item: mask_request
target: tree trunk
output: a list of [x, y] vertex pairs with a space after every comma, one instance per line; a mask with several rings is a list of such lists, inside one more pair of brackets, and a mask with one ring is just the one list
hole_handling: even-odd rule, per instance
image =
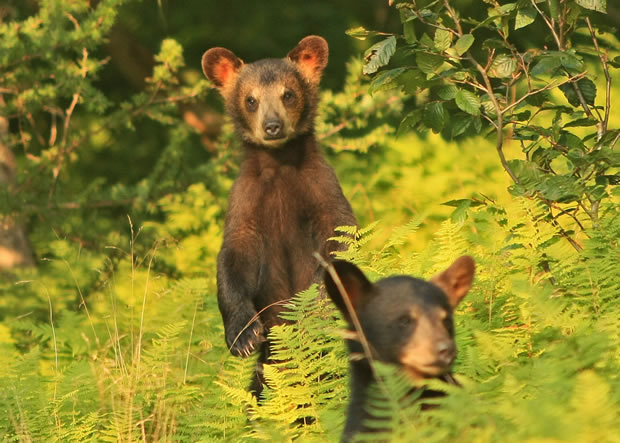
[[[0, 214], [0, 271], [7, 270], [19, 266], [35, 266], [34, 258], [24, 228], [15, 217], [7, 215]], [[0, 115], [0, 187], [7, 186], [10, 192], [15, 183], [16, 171], [16, 164], [14, 156], [8, 146], [8, 120]], [[4, 102], [0, 94], [0, 107], [4, 107]], [[16, 194], [14, 198], [19, 198]]]

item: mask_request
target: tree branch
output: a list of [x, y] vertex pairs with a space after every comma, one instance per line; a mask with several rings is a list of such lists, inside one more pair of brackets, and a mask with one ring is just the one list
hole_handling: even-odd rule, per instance
[[599, 140], [604, 136], [607, 131], [611, 105], [610, 101], [611, 97], [611, 78], [609, 72], [607, 61], [608, 57], [607, 51], [604, 55], [600, 49], [593, 29], [590, 20], [588, 16], [585, 19], [596, 50], [603, 67], [604, 72], [606, 80], [606, 96], [605, 115], [602, 124], [602, 126], [599, 137]]
[[[504, 140], [503, 131], [503, 126], [502, 111], [496, 98], [490, 80], [486, 71], [475, 59], [468, 50], [465, 56], [476, 68], [480, 73], [486, 87], [486, 91], [496, 111], [496, 130], [497, 134], [496, 149], [502, 165], [505, 170], [510, 176], [514, 183], [519, 184], [519, 180], [518, 178], [511, 169], [506, 160], [503, 150], [503, 144]], [[463, 31], [459, 20], [455, 12], [450, 5], [448, 0], [444, 0], [444, 6], [453, 20], [457, 29], [459, 37], [463, 35]]]

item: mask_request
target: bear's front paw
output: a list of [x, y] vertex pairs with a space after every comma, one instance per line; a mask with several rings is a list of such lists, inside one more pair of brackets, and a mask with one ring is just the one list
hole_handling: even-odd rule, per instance
[[230, 352], [234, 355], [240, 357], [248, 357], [255, 351], [264, 340], [263, 327], [262, 323], [257, 319], [248, 326], [241, 330], [241, 332], [227, 334], [227, 342]]

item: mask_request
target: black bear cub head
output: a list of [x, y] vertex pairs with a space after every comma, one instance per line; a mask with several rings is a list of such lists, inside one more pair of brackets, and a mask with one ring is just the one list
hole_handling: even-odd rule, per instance
[[205, 52], [202, 58], [202, 67], [206, 77], [212, 81], [225, 99], [227, 111], [232, 117], [237, 132], [244, 141], [253, 145], [271, 148], [277, 148], [299, 135], [311, 132], [318, 102], [318, 86], [322, 72], [327, 64], [328, 48], [326, 41], [320, 36], [308, 36], [301, 40], [295, 48], [284, 59], [265, 59], [246, 64], [231, 51], [220, 47], [212, 48]]
[[[359, 432], [374, 432], [378, 428], [366, 428], [366, 422], [369, 416], [366, 406], [368, 386], [375, 382], [374, 373], [365, 351], [358, 331], [361, 330], [367, 342], [372, 359], [398, 366], [413, 379], [438, 378], [450, 383], [455, 383], [450, 375], [450, 369], [456, 355], [452, 314], [454, 309], [467, 293], [472, 284], [475, 268], [473, 259], [468, 256], [461, 256], [448, 269], [433, 278], [430, 282], [407, 276], [393, 276], [371, 283], [355, 265], [345, 261], [334, 261], [333, 266], [338, 278], [335, 282], [328, 270], [325, 275], [325, 283], [328, 294], [349, 323], [352, 333], [347, 341], [351, 355], [362, 358], [351, 358], [351, 394], [342, 441], [348, 441]], [[423, 388], [421, 399], [442, 395], [436, 391], [428, 391]]]
[[[345, 261], [334, 261], [333, 266], [350, 300], [349, 309], [330, 273], [326, 273], [325, 284], [329, 295], [354, 330], [351, 309], [359, 320], [359, 324], [368, 342], [373, 359], [397, 365], [415, 379], [441, 376], [448, 373], [456, 355], [452, 314], [454, 309], [467, 293], [472, 284], [475, 268], [473, 259], [468, 256], [461, 256], [449, 268], [429, 281], [406, 276], [393, 276], [371, 283], [355, 265]], [[351, 352], [364, 352], [358, 340], [348, 340]]]

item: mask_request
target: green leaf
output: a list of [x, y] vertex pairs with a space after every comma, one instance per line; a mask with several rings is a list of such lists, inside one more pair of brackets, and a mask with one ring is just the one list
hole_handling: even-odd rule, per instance
[[461, 206], [464, 202], [468, 202], [466, 206], [472, 207], [476, 207], [484, 205], [485, 204], [481, 201], [473, 199], [455, 199], [445, 202], [441, 203], [441, 205], [453, 207], [457, 207]]
[[472, 34], [465, 34], [458, 39], [454, 46], [455, 49], [458, 55], [460, 56], [467, 52], [474, 42], [476, 40]]
[[505, 41], [502, 40], [497, 38], [489, 38], [485, 40], [484, 41], [482, 45], [482, 49], [488, 50], [491, 49], [508, 49], [508, 46]]
[[469, 114], [476, 116], [480, 115], [480, 108], [481, 104], [478, 96], [469, 91], [465, 90], [459, 90], [455, 96], [455, 100], [458, 107], [463, 111]]
[[431, 128], [434, 133], [440, 132], [443, 128], [445, 124], [446, 118], [445, 111], [442, 103], [440, 102], [426, 104], [423, 116], [424, 123]]
[[507, 4], [500, 6], [499, 10], [501, 15], [505, 15], [513, 11], [516, 7], [517, 6], [516, 3], [507, 3]]
[[591, 188], [588, 188], [588, 192], [590, 200], [595, 201], [601, 200], [609, 196], [607, 192], [606, 191], [606, 186], [600, 185], [598, 185]]
[[584, 69], [583, 62], [580, 57], [573, 53], [568, 51], [566, 52], [562, 52], [560, 57], [560, 61], [563, 67], [572, 74], [579, 73]]
[[403, 87], [404, 92], [410, 94], [414, 94], [418, 88], [424, 84], [425, 80], [425, 75], [418, 69], [410, 67], [399, 76], [395, 80], [398, 85]]
[[570, 149], [579, 149], [584, 150], [585, 146], [582, 140], [577, 136], [571, 133], [566, 131], [562, 131], [562, 133], [559, 139], [559, 144], [566, 147]]
[[576, 3], [584, 8], [604, 13], [608, 12], [606, 11], [607, 1], [605, 0], [576, 0]]
[[410, 21], [418, 19], [417, 18], [417, 16], [412, 12], [409, 9], [396, 7], [399, 9], [399, 13], [400, 19], [403, 24]]
[[364, 56], [365, 64], [363, 68], [363, 74], [373, 74], [381, 67], [387, 65], [390, 59], [396, 50], [396, 39], [393, 35], [386, 39], [372, 46], [366, 51]]
[[564, 125], [563, 128], [571, 127], [575, 127], [592, 126], [597, 124], [598, 120], [594, 118], [588, 118], [582, 118], [574, 120]]
[[550, 14], [552, 19], [557, 19], [558, 17], [558, 13], [559, 9], [558, 4], [558, 0], [548, 0], [548, 5]]
[[431, 21], [435, 21], [437, 18], [437, 14], [431, 10], [426, 8], [424, 9], [419, 10], [419, 15], [424, 19], [430, 20]]
[[473, 118], [473, 122], [474, 128], [477, 134], [479, 134], [482, 128], [482, 120], [479, 115], [478, 117]]
[[587, 104], [594, 105], [597, 90], [596, 86], [594, 82], [588, 78], [584, 78], [579, 80], [577, 84], [583, 95], [585, 99]]
[[569, 149], [569, 150], [566, 155], [569, 160], [574, 164], [579, 166], [580, 165], [584, 163], [585, 155], [582, 149], [575, 148], [573, 149]]
[[484, 110], [484, 113], [488, 116], [492, 118], [496, 118], [497, 116], [496, 108], [490, 98], [486, 93], [483, 97], [481, 104]]
[[517, 68], [517, 60], [505, 54], [499, 54], [493, 61], [489, 70], [489, 76], [497, 78], [510, 78], [514, 72]]
[[537, 76], [542, 74], [549, 73], [555, 70], [561, 66], [561, 60], [560, 53], [554, 52], [555, 53], [546, 54], [540, 57], [538, 62], [530, 71], [531, 76]]
[[573, 106], [578, 107], [580, 104], [579, 99], [576, 92], [575, 91], [573, 86], [569, 83], [565, 83], [565, 84], [559, 86], [559, 88], [564, 94], [569, 103]]
[[[614, 186], [620, 185], [620, 173], [616, 174], [602, 175], [597, 177], [597, 182], [599, 178], [605, 182], [605, 184], [608, 184]], [[615, 191], [611, 191], [615, 194], [613, 195], [617, 195], [620, 190], [620, 189], [616, 188]]]
[[520, 113], [516, 113], [511, 116], [511, 119], [517, 121], [526, 121], [530, 119], [531, 115], [531, 111], [527, 110]]
[[438, 68], [443, 64], [444, 60], [442, 56], [420, 52], [416, 53], [416, 62], [419, 69], [426, 74], [435, 73]]
[[527, 8], [519, 9], [516, 16], [515, 21], [515, 25], [514, 29], [516, 30], [527, 26], [534, 22], [537, 14], [537, 12], [534, 8], [528, 7]]
[[443, 100], [450, 100], [454, 99], [458, 91], [457, 87], [453, 85], [443, 85], [439, 87], [435, 91], [438, 97], [439, 97]]
[[412, 20], [405, 22], [403, 25], [403, 29], [404, 37], [407, 43], [411, 44], [417, 41], [417, 38], [415, 32], [415, 27], [414, 22]]
[[421, 110], [418, 109], [411, 112], [406, 115], [401, 121], [397, 132], [397, 136], [401, 136], [402, 134], [414, 129], [421, 119]]
[[429, 37], [427, 33], [423, 33], [420, 39], [420, 43], [424, 46], [428, 48], [433, 48], [434, 46], [433, 40]]
[[530, 96], [526, 99], [526, 103], [530, 105], [538, 107], [542, 107], [542, 106], [550, 101], [550, 96], [548, 91], [542, 91], [537, 93]]
[[464, 133], [469, 127], [472, 123], [475, 118], [468, 114], [458, 114], [451, 123], [451, 138], [455, 138]]
[[435, 33], [434, 42], [434, 47], [439, 51], [444, 51], [450, 48], [452, 39], [452, 33], [447, 30], [441, 29], [437, 29]]
[[542, 182], [537, 184], [536, 188], [544, 198], [553, 201], [562, 202], [566, 203], [567, 202], [578, 200], [583, 192], [583, 188], [578, 183], [577, 178], [571, 175], [562, 175], [547, 177]]
[[[579, 80], [576, 84], [583, 96], [587, 104], [593, 105], [596, 97], [596, 86], [593, 81], [587, 78], [584, 78]], [[578, 107], [581, 105], [576, 91], [573, 84], [569, 83], [564, 84], [559, 86], [559, 88], [564, 94], [567, 99], [572, 106]]]
[[468, 213], [467, 212], [471, 204], [471, 199], [463, 199], [452, 213], [450, 217], [452, 223], [457, 224], [463, 223], [467, 218]]
[[369, 92], [372, 96], [376, 92], [382, 90], [386, 90], [394, 88], [400, 85], [394, 81], [405, 72], [409, 68], [402, 67], [400, 68], [393, 69], [379, 73], [373, 80], [369, 88]]
[[376, 31], [368, 30], [361, 26], [357, 26], [359, 27], [351, 28], [345, 31], [346, 34], [352, 37], [360, 40], [364, 40], [369, 37], [372, 37], [384, 34]]

